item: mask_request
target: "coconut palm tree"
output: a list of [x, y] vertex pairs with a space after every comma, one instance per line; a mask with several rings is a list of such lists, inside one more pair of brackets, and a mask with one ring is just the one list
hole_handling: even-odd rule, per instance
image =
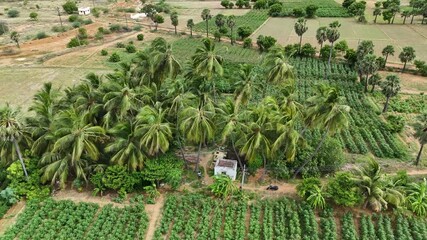
[[155, 45], [152, 55], [154, 59], [155, 73], [154, 71], [155, 79], [155, 83], [159, 88], [163, 82], [166, 78], [170, 78], [175, 79], [181, 71], [181, 65], [174, 55], [173, 56], [172, 45], [164, 41], [165, 42], [160, 41], [159, 44]]
[[57, 180], [59, 180], [63, 188], [71, 170], [72, 170], [77, 178], [87, 180], [85, 169], [91, 159], [93, 161], [99, 160], [100, 152], [96, 143], [104, 136], [105, 132], [103, 128], [99, 126], [95, 126], [85, 121], [86, 117], [72, 108], [61, 112], [54, 120], [53, 125], [55, 126], [55, 130], [54, 134], [56, 139], [52, 151], [44, 154], [39, 163], [43, 166], [42, 171], [43, 172], [42, 181], [45, 182], [50, 180], [52, 184]]
[[112, 164], [118, 164], [123, 166], [127, 166], [128, 170], [133, 170], [133, 171], [142, 169], [146, 158], [144, 151], [139, 146], [140, 139], [137, 135], [135, 130], [136, 128], [136, 124], [128, 119], [122, 123], [119, 123], [113, 127], [108, 130], [108, 134], [109, 134], [113, 137], [113, 141], [106, 146], [105, 151], [108, 153], [112, 153], [112, 156], [110, 160]]
[[44, 84], [41, 90], [38, 91], [33, 98], [33, 102], [29, 109], [34, 115], [27, 118], [28, 127], [30, 133], [31, 131], [31, 136], [34, 141], [31, 147], [31, 153], [37, 156], [41, 157], [43, 153], [52, 150], [53, 144], [54, 142], [52, 128], [52, 123], [55, 113], [59, 108], [59, 101], [60, 93], [58, 89], [54, 89], [51, 82]]
[[[385, 63], [386, 65], [387, 61], [389, 55], [394, 56], [395, 51], [393, 46], [392, 45], [388, 45], [382, 50], [382, 54], [385, 58]], [[385, 65], [384, 66], [385, 68]]]
[[241, 64], [240, 67], [239, 75], [239, 79], [235, 84], [235, 86], [234, 99], [236, 103], [236, 107], [239, 108], [241, 104], [246, 105], [251, 98], [254, 92], [256, 92], [260, 90], [262, 86], [260, 86], [260, 81], [257, 81], [257, 77], [258, 77], [255, 71], [253, 66], [246, 64]]
[[294, 27], [294, 29], [297, 35], [300, 37], [299, 46], [298, 52], [301, 53], [302, 38], [303, 34], [308, 30], [307, 24], [306, 26], [307, 21], [303, 18], [299, 18], [295, 24]]
[[8, 103], [6, 106], [0, 108], [0, 156], [2, 161], [5, 166], [10, 162], [15, 160], [18, 158], [22, 166], [23, 171], [26, 178], [28, 179], [28, 175], [25, 164], [22, 157], [22, 153], [20, 149], [20, 145], [26, 142], [28, 143], [30, 139], [28, 138], [25, 124], [19, 111], [10, 107]]
[[133, 63], [133, 67], [131, 72], [132, 80], [139, 86], [145, 84], [149, 85], [150, 84], [155, 81], [155, 74], [157, 65], [156, 64], [153, 57], [152, 58], [152, 53], [150, 49], [148, 48], [137, 52], [135, 57], [132, 62]]
[[326, 31], [326, 35], [328, 40], [331, 44], [330, 47], [330, 51], [328, 61], [329, 71], [331, 68], [331, 61], [333, 48], [334, 42], [336, 42], [340, 37], [340, 33], [338, 29], [341, 25], [338, 21], [335, 21], [331, 23], [330, 22], [329, 27]]
[[161, 152], [164, 153], [169, 149], [170, 142], [172, 138], [172, 124], [168, 122], [166, 118], [168, 109], [163, 109], [160, 103], [158, 102], [153, 106], [149, 106], [147, 105], [142, 108], [136, 117], [137, 123], [136, 134], [141, 137], [140, 140], [140, 147], [147, 150], [147, 153], [152, 156], [154, 156]]
[[382, 172], [382, 170], [378, 163], [374, 160], [371, 160], [369, 163], [360, 168], [357, 168], [354, 172], [355, 176], [354, 176], [353, 180], [356, 184], [360, 186], [362, 192], [365, 198], [364, 207], [365, 208], [369, 205], [374, 211], [378, 212], [384, 209], [387, 209], [390, 203], [398, 207], [403, 203], [404, 199], [403, 194], [394, 187], [391, 180], [386, 176]]
[[197, 107], [191, 106], [186, 107], [180, 114], [180, 125], [179, 127], [185, 139], [189, 141], [198, 145], [198, 149], [197, 160], [195, 170], [197, 173], [199, 169], [200, 155], [202, 145], [213, 139], [214, 135], [215, 125], [213, 120], [215, 113], [213, 106], [210, 104], [204, 104], [200, 100]]
[[234, 41], [233, 30], [236, 24], [235, 16], [234, 15], [230, 15], [226, 20], [226, 23], [229, 28], [230, 28], [230, 40], [232, 45], [234, 45]]
[[208, 38], [202, 39], [203, 46], [198, 48], [197, 49], [191, 60], [192, 65], [194, 74], [200, 77], [204, 78], [210, 83], [212, 83], [214, 100], [216, 100], [216, 90], [215, 83], [213, 80], [214, 75], [223, 76], [223, 57], [218, 54], [215, 48], [215, 44], [213, 40]]
[[284, 52], [283, 48], [279, 47], [273, 47], [265, 57], [263, 64], [267, 69], [268, 74], [267, 75], [267, 81], [271, 83], [281, 83], [287, 80], [292, 86], [295, 77], [294, 75], [293, 68], [288, 62]]
[[348, 126], [348, 114], [351, 108], [347, 105], [340, 104], [342, 101], [342, 97], [340, 97], [337, 89], [332, 87], [319, 86], [317, 96], [312, 97], [307, 100], [309, 104], [307, 109], [306, 118], [305, 122], [309, 122], [315, 127], [319, 127], [324, 130], [321, 140], [312, 154], [294, 173], [294, 179], [299, 172], [303, 169], [305, 165], [311, 161], [317, 154], [324, 142], [328, 134], [332, 135], [340, 131]]
[[387, 111], [389, 103], [390, 98], [396, 96], [400, 90], [401, 89], [400, 84], [400, 80], [398, 76], [396, 75], [388, 75], [385, 80], [386, 81], [383, 81], [381, 85], [382, 89], [382, 93], [385, 95], [386, 99], [386, 101], [383, 109], [383, 113], [385, 113]]
[[203, 9], [202, 14], [201, 12], [201, 16], [203, 20], [204, 22], [205, 20], [206, 26], [206, 34], [207, 34], [206, 36], [208, 39], [209, 35], [209, 21], [212, 17], [211, 13], [210, 15], [210, 10], [208, 9]]
[[316, 32], [316, 37], [317, 41], [320, 45], [320, 49], [322, 49], [323, 45], [324, 42], [327, 41], [328, 37], [327, 39], [327, 27], [319, 27]]
[[427, 216], [427, 181], [424, 177], [424, 179], [422, 182], [418, 183], [413, 182], [408, 186], [407, 193], [406, 201], [408, 204], [409, 209], [411, 209], [416, 215], [421, 216]]

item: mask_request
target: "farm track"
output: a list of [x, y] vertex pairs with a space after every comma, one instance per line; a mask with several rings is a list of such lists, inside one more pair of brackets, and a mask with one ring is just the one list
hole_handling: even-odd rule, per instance
[[160, 220], [162, 216], [163, 215], [161, 215], [164, 203], [164, 195], [160, 195], [160, 197], [155, 201], [157, 202], [153, 205], [147, 204], [145, 206], [145, 210], [149, 218], [149, 223], [145, 239], [149, 240], [153, 239], [155, 231], [157, 227], [157, 224]]

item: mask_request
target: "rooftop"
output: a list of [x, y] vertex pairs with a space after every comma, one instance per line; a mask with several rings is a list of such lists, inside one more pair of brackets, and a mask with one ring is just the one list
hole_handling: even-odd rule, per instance
[[233, 169], [237, 167], [237, 161], [233, 160], [223, 159], [219, 159], [216, 164], [216, 166], [221, 167], [233, 168]]

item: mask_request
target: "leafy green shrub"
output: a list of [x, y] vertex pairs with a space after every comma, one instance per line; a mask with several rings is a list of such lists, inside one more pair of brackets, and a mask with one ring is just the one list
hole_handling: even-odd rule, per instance
[[307, 18], [312, 18], [316, 17], [316, 13], [318, 9], [318, 6], [311, 4], [312, 5], [308, 5], [305, 10], [305, 14]]
[[305, 43], [301, 48], [301, 52], [299, 54], [300, 56], [305, 57], [314, 57], [316, 53], [316, 48], [314, 47], [309, 43]]
[[8, 32], [9, 30], [9, 29], [6, 23], [1, 21], [0, 22], [0, 35], [4, 35], [3, 34]]
[[252, 48], [252, 39], [250, 38], [245, 38], [243, 42], [243, 48]]
[[121, 59], [119, 54], [117, 53], [112, 53], [110, 56], [109, 61], [112, 62], [120, 62]]
[[19, 17], [20, 13], [18, 10], [14, 9], [9, 9], [11, 10], [8, 10], [7, 14], [9, 18], [14, 18]]
[[276, 44], [277, 40], [274, 38], [270, 36], [259, 35], [257, 39], [257, 44], [261, 52], [265, 52], [267, 51]]
[[298, 184], [297, 187], [297, 191], [298, 195], [306, 201], [311, 207], [315, 208], [319, 208], [323, 209], [326, 205], [325, 194], [322, 189], [321, 183], [319, 178], [315, 178], [311, 177], [309, 178], [305, 178], [302, 183]]
[[118, 24], [111, 24], [109, 28], [110, 31], [113, 32], [118, 32], [122, 31], [123, 27], [122, 25]]
[[117, 42], [119, 43], [116, 43], [116, 48], [124, 48], [127, 46], [123, 43], [121, 42]]
[[71, 0], [69, 0], [64, 4], [62, 6], [64, 10], [67, 14], [73, 14], [73, 13], [78, 11], [78, 8], [76, 2]]
[[143, 41], [144, 39], [144, 35], [142, 34], [138, 34], [137, 37], [138, 42], [139, 41]]
[[90, 19], [85, 19], [83, 22], [85, 25], [91, 24], [94, 22]]
[[210, 188], [212, 193], [219, 197], [226, 198], [226, 197], [234, 195], [238, 190], [236, 185], [235, 185], [230, 177], [226, 175], [220, 174], [221, 175], [217, 175], [213, 176], [214, 181], [215, 182], [208, 187]]
[[53, 26], [51, 30], [54, 32], [65, 32], [69, 30], [69, 28], [65, 26], [56, 25], [58, 26]]
[[68, 48], [70, 48], [86, 45], [90, 43], [85, 39], [80, 39], [76, 37], [74, 39], [73, 37], [67, 45]]
[[79, 22], [74, 22], [71, 24], [73, 28], [80, 28], [81, 27], [81, 23]]
[[97, 32], [94, 37], [95, 37], [96, 40], [100, 40], [104, 39], [104, 34], [100, 32]]
[[164, 181], [170, 185], [173, 189], [177, 189], [181, 182], [183, 169], [182, 168], [183, 166], [182, 161], [172, 154], [164, 154], [157, 159], [153, 159], [147, 160], [144, 164], [144, 169], [141, 171], [143, 180], [151, 182], [157, 185], [161, 182], [159, 181]]
[[244, 39], [250, 36], [252, 32], [252, 29], [248, 26], [242, 26], [238, 27], [237, 31], [237, 35], [242, 39]]
[[73, 14], [69, 16], [68, 19], [69, 22], [74, 22], [78, 21], [80, 22], [82, 20], [79, 15]]
[[87, 30], [84, 28], [79, 28], [78, 30], [78, 34], [77, 36], [80, 40], [84, 39], [83, 40], [88, 38]]
[[305, 10], [302, 8], [294, 8], [292, 11], [293, 16], [298, 18], [306, 16], [305, 15]]
[[104, 56], [108, 55], [108, 51], [106, 49], [102, 49], [101, 51], [101, 55]]
[[353, 175], [348, 172], [341, 172], [335, 174], [333, 178], [329, 179], [327, 186], [327, 191], [333, 202], [339, 205], [350, 207], [354, 206], [362, 201], [361, 195], [358, 187], [353, 180]]
[[135, 53], [136, 52], [136, 48], [135, 45], [131, 44], [130, 44], [125, 47], [127, 48], [125, 48], [128, 53]]
[[276, 17], [280, 16], [283, 9], [283, 5], [281, 3], [277, 3], [275, 4], [271, 6], [270, 6], [268, 14], [272, 17]]
[[389, 125], [389, 130], [394, 133], [397, 133], [402, 131], [405, 125], [405, 120], [403, 116], [399, 115], [388, 115], [387, 117], [388, 127]]
[[[330, 52], [330, 47], [331, 49], [330, 45], [327, 45], [323, 46], [320, 50], [320, 58], [323, 60], [328, 60]], [[336, 57], [336, 52], [334, 48], [332, 51], [331, 59], [337, 58]]]
[[268, 7], [268, 5], [266, 1], [264, 0], [257, 0], [254, 5], [253, 8], [256, 9], [267, 9]]
[[133, 26], [132, 29], [134, 31], [141, 31], [142, 30], [142, 26], [138, 24], [138, 25]]
[[49, 36], [44, 32], [38, 32], [36, 35], [35, 39], [41, 39], [46, 38]]
[[[425, 61], [420, 60], [416, 60], [415, 59], [414, 64], [417, 70], [417, 72], [423, 76], [427, 76], [427, 65]], [[0, 34], [1, 36], [1, 32]]]
[[7, 203], [5, 204], [12, 205], [19, 201], [19, 198], [12, 189], [8, 187], [9, 188], [3, 189], [5, 190], [0, 191], [0, 200], [1, 200]]
[[38, 13], [34, 12], [31, 12], [29, 15], [30, 19], [34, 21], [37, 20], [38, 16]]

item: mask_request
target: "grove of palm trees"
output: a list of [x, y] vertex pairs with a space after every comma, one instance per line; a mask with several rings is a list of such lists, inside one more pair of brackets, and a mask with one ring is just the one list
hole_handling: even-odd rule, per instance
[[[304, 41], [310, 36], [304, 35], [310, 27], [305, 16], [296, 16], [294, 29], [299, 41], [283, 47], [270, 36], [259, 36], [252, 45], [251, 34], [245, 36], [240, 16], [226, 14], [235, 5], [230, 1], [221, 1], [228, 11], [214, 15], [209, 8], [201, 9], [198, 23], [195, 19], [181, 20], [178, 8], [167, 13], [168, 2], [142, 2], [141, 9], [154, 24], [155, 28], [140, 30], [125, 37], [143, 42], [124, 44], [115, 40], [103, 49], [96, 45], [100, 61], [109, 67], [107, 73], [94, 72], [81, 76], [70, 86], [56, 82], [44, 81], [26, 106], [11, 105], [8, 101], [0, 103], [0, 224], [0, 239], [352, 239], [427, 239], [427, 189], [424, 146], [427, 142], [427, 109], [424, 94], [405, 95], [408, 74], [420, 74], [413, 47], [404, 48], [399, 56], [404, 66], [393, 68], [387, 58], [396, 54], [393, 46], [387, 45], [377, 57], [373, 40], [361, 40], [353, 50], [340, 40], [342, 29], [339, 18], [318, 29], [313, 39], [320, 44], [320, 51]], [[237, 163], [237, 180], [224, 174], [213, 174], [219, 152]], [[237, 10], [249, 5], [256, 14], [263, 14], [269, 8], [269, 16], [280, 5], [285, 10], [286, 3], [264, 3], [260, 0], [254, 3], [236, 2]], [[180, 24], [188, 29], [188, 35], [179, 36]], [[169, 30], [161, 25], [166, 18], [174, 26]], [[78, 47], [76, 51], [90, 50], [90, 45]], [[78, 66], [84, 69], [87, 59]], [[19, 206], [19, 216], [13, 216]]]

